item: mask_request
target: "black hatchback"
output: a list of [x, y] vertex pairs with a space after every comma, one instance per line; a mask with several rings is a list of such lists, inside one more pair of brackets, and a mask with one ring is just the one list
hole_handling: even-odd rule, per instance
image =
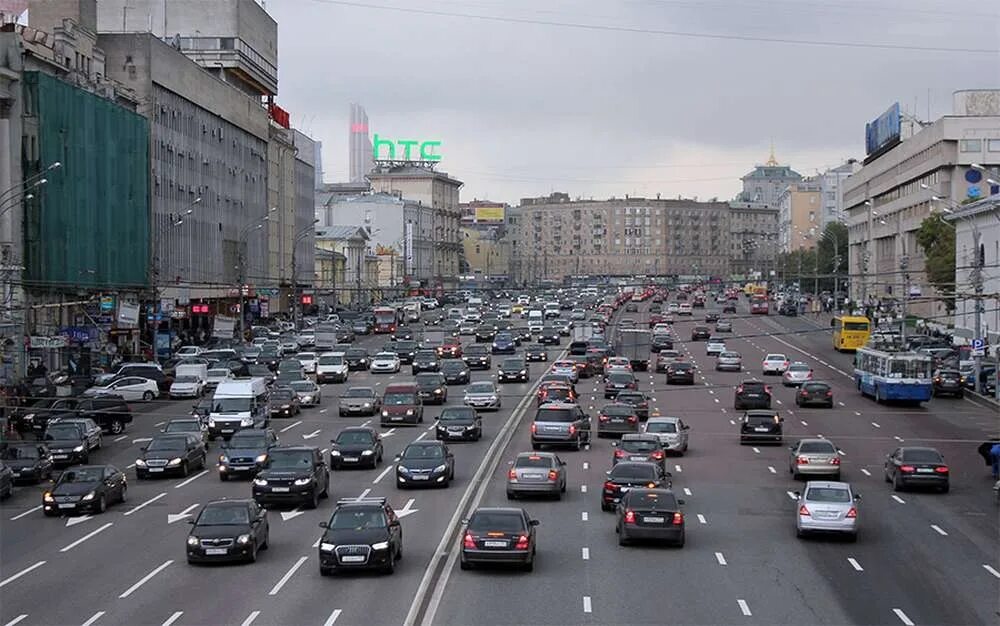
[[742, 382], [736, 387], [734, 401], [734, 408], [738, 410], [743, 409], [770, 409], [772, 396], [770, 386], [761, 381], [753, 380], [747, 380]]
[[960, 371], [956, 369], [941, 369], [935, 372], [932, 380], [934, 396], [942, 396], [947, 395], [959, 398], [964, 397], [964, 379]]
[[461, 538], [460, 567], [464, 570], [470, 569], [475, 565], [484, 564], [518, 564], [526, 571], [533, 571], [537, 520], [532, 520], [525, 510], [513, 508], [482, 508], [476, 509], [465, 524], [465, 530]]
[[257, 551], [267, 549], [269, 540], [269, 527], [266, 510], [252, 500], [241, 499], [239, 500], [221, 500], [207, 503], [196, 518], [189, 521], [192, 527], [186, 542], [187, 563], [234, 561], [256, 562]]
[[783, 419], [776, 412], [767, 410], [746, 411], [739, 423], [740, 433], [740, 444], [751, 443], [769, 443], [780, 444], [783, 439]]
[[686, 362], [675, 362], [669, 364], [666, 369], [666, 384], [685, 384], [694, 385], [694, 368], [693, 364]]

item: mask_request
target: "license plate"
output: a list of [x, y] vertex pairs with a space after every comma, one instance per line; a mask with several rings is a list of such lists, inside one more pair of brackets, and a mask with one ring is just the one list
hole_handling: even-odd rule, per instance
[[753, 430], [755, 430], [755, 432], [768, 432], [769, 430], [769, 428], [765, 427], [757, 427]]
[[648, 523], [664, 523], [665, 519], [664, 517], [643, 517], [643, 522]]
[[391, 416], [390, 419], [392, 421], [402, 421], [404, 417], [400, 416]]
[[463, 436], [463, 432], [459, 431], [450, 431], [447, 433], [449, 437], [453, 437], [458, 438]]
[[528, 473], [524, 474], [524, 479], [540, 479], [544, 476], [542, 474], [532, 473]]
[[61, 460], [62, 459], [68, 459], [68, 455], [66, 454], [57, 454], [52, 456], [54, 457], [52, 458]]
[[918, 468], [917, 471], [919, 473], [932, 473], [935, 471], [931, 468]]
[[61, 509], [70, 509], [75, 508], [76, 505], [72, 503], [67, 503], [63, 504], [58, 504], [58, 508]]
[[162, 472], [164, 471], [164, 468], [158, 467], [155, 468], [151, 467], [152, 468], [148, 468], [148, 471], [153, 473]]
[[629, 459], [632, 461], [647, 461], [649, 457], [643, 456], [634, 456]]
[[234, 429], [221, 429], [221, 432], [225, 434], [228, 433], [233, 433], [234, 431]]
[[426, 475], [414, 475], [413, 477], [412, 475], [412, 480], [418, 480], [416, 481], [424, 480], [428, 480], [430, 476]]
[[344, 457], [343, 461], [348, 462], [357, 462], [359, 461], [359, 457]]
[[507, 541], [486, 540], [488, 541], [484, 541], [484, 547], [493, 548], [500, 548], [507, 547], [508, 543]]
[[614, 423], [624, 423], [625, 420], [622, 418], [612, 418], [611, 422]]
[[361, 555], [355, 555], [353, 556], [343, 556], [341, 559], [342, 562], [347, 563], [359, 563], [365, 561], [365, 556]]
[[205, 554], [210, 556], [219, 555], [224, 555], [228, 553], [228, 549], [224, 548], [205, 548]]
[[21, 472], [19, 471], [13, 471], [12, 475], [15, 477], [19, 477], [21, 474]]
[[290, 487], [274, 487], [273, 486], [272, 491], [276, 493], [286, 493], [290, 491]]

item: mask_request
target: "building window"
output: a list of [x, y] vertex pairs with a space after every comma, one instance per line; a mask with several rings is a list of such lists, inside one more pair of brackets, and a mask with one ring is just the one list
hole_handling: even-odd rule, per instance
[[960, 152], [966, 153], [981, 152], [982, 150], [982, 141], [979, 139], [967, 139], [959, 141], [960, 148]]
[[988, 139], [987, 142], [987, 150], [990, 152], [1000, 152], [1000, 139]]

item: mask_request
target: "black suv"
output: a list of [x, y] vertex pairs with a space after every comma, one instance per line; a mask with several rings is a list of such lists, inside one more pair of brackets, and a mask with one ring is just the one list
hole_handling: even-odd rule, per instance
[[470, 382], [470, 369], [468, 365], [461, 360], [457, 359], [445, 359], [441, 366], [441, 373], [445, 375], [446, 381], [448, 385], [461, 384], [466, 384]]
[[415, 376], [415, 381], [420, 396], [425, 404], [446, 404], [448, 395], [447, 382], [445, 375], [439, 372], [424, 372]]
[[692, 341], [707, 341], [711, 336], [711, 330], [706, 326], [695, 326], [692, 331], [691, 338]]
[[35, 401], [32, 405], [17, 408], [11, 418], [11, 424], [21, 433], [33, 432], [37, 437], [42, 435], [51, 417], [73, 411], [80, 402], [78, 398], [44, 398]]
[[940, 369], [934, 373], [933, 380], [933, 396], [952, 395], [959, 398], [964, 397], [964, 379], [959, 370], [953, 369]]
[[735, 391], [734, 409], [752, 409], [756, 408], [767, 409], [771, 409], [771, 387], [763, 382], [756, 380], [746, 380], [738, 385]]
[[153, 476], [162, 476], [168, 473], [175, 473], [185, 477], [189, 475], [191, 468], [204, 469], [206, 465], [207, 451], [203, 438], [199, 435], [191, 433], [156, 434], [149, 443], [142, 448], [141, 456], [136, 461], [136, 475], [138, 479], [149, 478]]
[[345, 361], [346, 359], [350, 371], [367, 370], [369, 366], [370, 359], [368, 351], [362, 348], [351, 348], [345, 352]]
[[462, 359], [470, 368], [489, 369], [492, 361], [489, 348], [482, 345], [474, 344], [467, 347], [464, 351]]
[[538, 340], [540, 344], [549, 345], [559, 345], [561, 341], [561, 335], [558, 328], [551, 326], [544, 326], [540, 332]]
[[663, 350], [669, 350], [673, 349], [674, 345], [672, 336], [664, 333], [653, 334], [651, 342], [651, 352], [657, 353]]
[[422, 372], [437, 372], [440, 368], [440, 361], [435, 350], [429, 349], [427, 350], [420, 350], [416, 352], [412, 360], [412, 374], [416, 374]]
[[396, 340], [393, 350], [398, 356], [402, 364], [413, 364], [418, 349], [418, 345], [417, 341], [410, 339]]
[[740, 421], [740, 443], [765, 442], [779, 444], [783, 442], [783, 420], [776, 411], [762, 410], [746, 411]]
[[99, 397], [84, 399], [77, 404], [76, 409], [78, 417], [93, 419], [102, 429], [113, 434], [121, 434], [133, 420], [133, 415], [127, 403], [121, 396], [109, 395], [103, 395]]
[[329, 521], [319, 523], [325, 530], [319, 544], [319, 570], [321, 575], [326, 576], [337, 570], [356, 569], [379, 569], [387, 573], [394, 572], [395, 563], [402, 555], [402, 532], [400, 520], [384, 497], [359, 499], [353, 498], [340, 500]]
[[497, 382], [515, 381], [528, 382], [529, 378], [529, 370], [527, 362], [523, 358], [517, 357], [512, 358], [505, 358], [498, 367], [497, 376]]
[[363, 467], [367, 466], [373, 469], [383, 460], [383, 446], [381, 437], [375, 429], [368, 426], [358, 426], [345, 428], [339, 432], [335, 439], [331, 439], [330, 456], [330, 469], [338, 470], [347, 467]]
[[497, 332], [495, 326], [491, 324], [480, 324], [475, 331], [475, 342], [492, 342]]
[[329, 481], [329, 472], [319, 448], [306, 446], [273, 447], [263, 468], [254, 479], [252, 485], [253, 499], [261, 505], [292, 503], [303, 503], [309, 508], [318, 508], [319, 499], [328, 497]]

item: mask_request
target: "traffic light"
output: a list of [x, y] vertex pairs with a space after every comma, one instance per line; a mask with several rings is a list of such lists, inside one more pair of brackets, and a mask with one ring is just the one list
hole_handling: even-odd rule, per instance
[[313, 303], [313, 296], [309, 294], [305, 294], [301, 296], [301, 303], [304, 305], [312, 305]]

